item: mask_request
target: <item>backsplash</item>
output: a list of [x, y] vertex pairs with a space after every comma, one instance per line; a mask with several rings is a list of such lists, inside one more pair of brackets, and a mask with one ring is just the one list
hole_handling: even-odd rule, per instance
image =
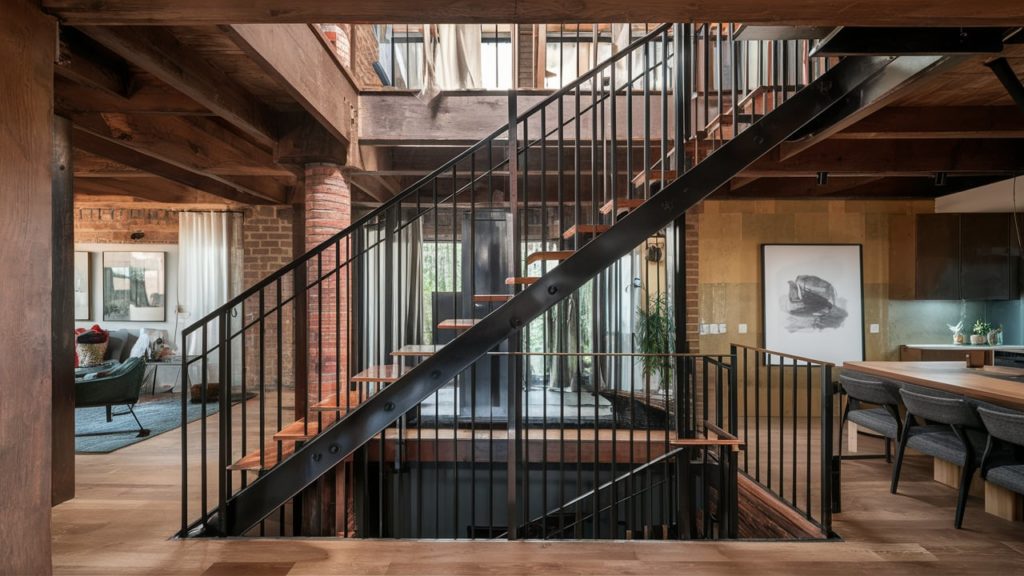
[[[889, 341], [897, 346], [901, 344], [947, 344], [952, 342], [952, 333], [945, 325], [959, 322], [961, 307], [961, 301], [907, 300], [890, 300], [888, 309]], [[966, 320], [964, 328], [965, 334], [970, 334], [971, 327], [977, 319], [982, 319], [996, 326], [1002, 325], [1004, 330], [1004, 344], [1024, 344], [1024, 309], [1020, 300], [1003, 301], [974, 301], [966, 302]]]

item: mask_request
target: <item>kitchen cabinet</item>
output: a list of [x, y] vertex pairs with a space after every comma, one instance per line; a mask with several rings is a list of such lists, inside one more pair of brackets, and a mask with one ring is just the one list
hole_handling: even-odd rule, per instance
[[923, 214], [916, 217], [916, 253], [915, 267], [916, 277], [914, 294], [916, 299], [947, 300], [959, 299], [961, 294], [960, 255], [961, 246], [960, 237], [960, 216], [956, 214]]
[[1002, 300], [1016, 298], [1019, 294], [1017, 283], [1017, 251], [1015, 247], [1016, 237], [1011, 238], [1011, 219], [1009, 214], [962, 214], [960, 218], [961, 253], [960, 262], [960, 297], [969, 300]]
[[943, 213], [893, 217], [890, 228], [890, 297], [896, 299], [942, 300], [1006, 300], [1018, 298], [1021, 292], [1018, 271], [1020, 252], [1011, 214], [1001, 213], [947, 214]]

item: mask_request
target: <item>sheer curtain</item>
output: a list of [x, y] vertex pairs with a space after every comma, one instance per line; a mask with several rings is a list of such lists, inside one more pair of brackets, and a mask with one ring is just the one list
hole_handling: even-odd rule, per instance
[[481, 26], [477, 24], [424, 24], [424, 81], [421, 96], [431, 100], [442, 90], [478, 89], [482, 87], [481, 62], [481, 47], [482, 37]]
[[[179, 222], [178, 311], [188, 318], [185, 324], [195, 322], [225, 303], [237, 292], [240, 276], [241, 260], [240, 239], [241, 217], [238, 213], [218, 212], [182, 212]], [[202, 340], [200, 334], [189, 338], [185, 354], [194, 355], [202, 353]], [[208, 347], [216, 346], [219, 337], [217, 323], [212, 323], [207, 330]], [[238, 315], [231, 322], [240, 321], [240, 310]], [[179, 324], [179, 330], [185, 327]], [[177, 342], [181, 342], [179, 333]]]

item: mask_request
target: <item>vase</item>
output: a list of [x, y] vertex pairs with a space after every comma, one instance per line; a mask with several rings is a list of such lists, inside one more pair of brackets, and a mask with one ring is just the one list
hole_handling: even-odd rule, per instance
[[987, 339], [985, 335], [975, 334], [970, 335], [970, 341], [972, 345], [982, 345], [986, 343]]
[[995, 346], [1000, 344], [1000, 340], [1001, 332], [1000, 330], [994, 330], [989, 332], [987, 336], [987, 343], [990, 345]]

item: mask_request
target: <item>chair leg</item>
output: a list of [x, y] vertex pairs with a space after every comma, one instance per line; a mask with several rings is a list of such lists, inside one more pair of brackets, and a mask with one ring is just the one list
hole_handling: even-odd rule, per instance
[[967, 462], [961, 468], [961, 476], [954, 525], [956, 529], [960, 529], [961, 527], [971, 483], [976, 467], [972, 462]]
[[893, 470], [890, 492], [893, 494], [897, 493], [901, 469], [907, 443], [909, 438], [908, 427], [904, 429], [898, 448], [896, 461]]
[[127, 406], [129, 411], [135, 420], [139, 428], [139, 433], [138, 431], [137, 437], [145, 437], [150, 434], [150, 430], [144, 428], [138, 418], [133, 409], [133, 404], [128, 404]]
[[885, 436], [884, 441], [884, 454], [886, 463], [892, 463], [892, 440]]

